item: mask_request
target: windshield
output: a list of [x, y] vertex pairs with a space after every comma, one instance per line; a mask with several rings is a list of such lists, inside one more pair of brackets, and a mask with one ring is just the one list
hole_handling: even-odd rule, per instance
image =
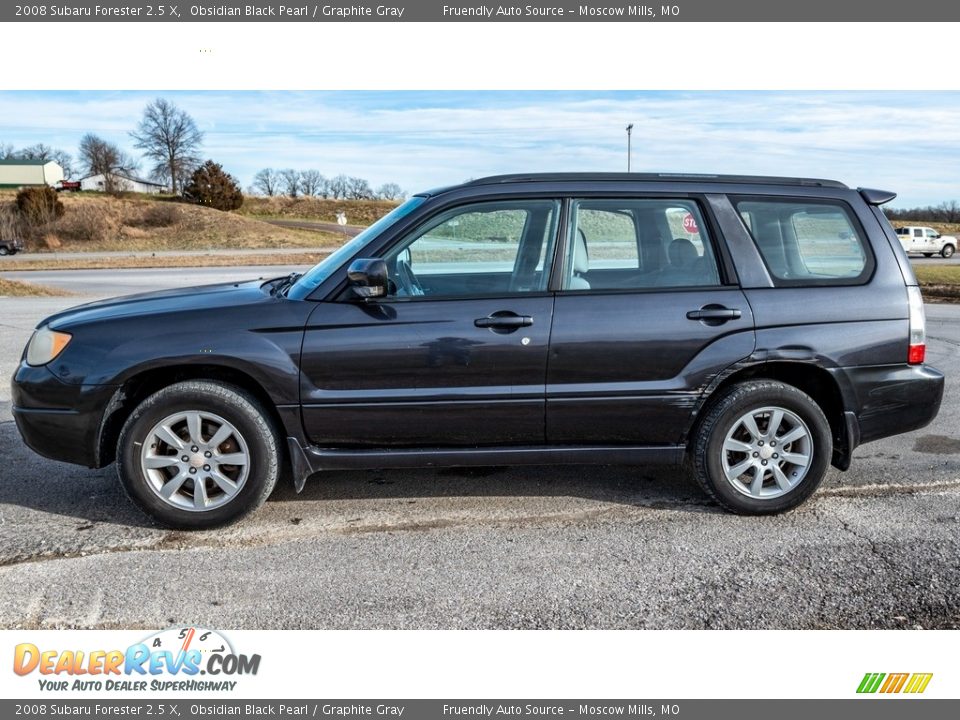
[[369, 242], [393, 224], [410, 213], [425, 201], [424, 197], [415, 196], [410, 199], [376, 222], [368, 227], [355, 237], [305, 273], [292, 285], [287, 293], [287, 298], [301, 300], [305, 298], [331, 275], [349, 258], [356, 254]]

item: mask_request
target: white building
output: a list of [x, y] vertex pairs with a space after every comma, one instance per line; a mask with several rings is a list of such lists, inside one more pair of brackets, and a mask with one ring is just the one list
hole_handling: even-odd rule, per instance
[[0, 160], [0, 188], [17, 188], [27, 186], [54, 186], [64, 178], [63, 168], [55, 161], [15, 159], [9, 160]]
[[[169, 191], [165, 185], [142, 179], [115, 173], [111, 175], [115, 190], [126, 192], [133, 192], [151, 194], [157, 194]], [[106, 177], [103, 173], [82, 178], [80, 182], [82, 191], [107, 191]]]

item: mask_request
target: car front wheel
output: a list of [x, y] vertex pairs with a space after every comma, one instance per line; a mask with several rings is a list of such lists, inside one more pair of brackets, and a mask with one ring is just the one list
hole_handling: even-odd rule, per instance
[[795, 387], [771, 380], [760, 380], [740, 383], [730, 387], [708, 410], [697, 430], [691, 450], [695, 477], [704, 490], [723, 507], [736, 513], [756, 515], [779, 513], [796, 507], [813, 494], [825, 475], [832, 453], [832, 437], [828, 421], [815, 401]]
[[280, 461], [280, 441], [266, 411], [255, 398], [239, 388], [211, 381], [185, 381], [166, 387], [145, 399], [128, 418], [120, 434], [117, 452], [119, 477], [128, 494], [143, 511], [162, 524], [176, 529], [201, 529], [217, 527], [235, 521], [263, 504], [276, 484]]
[[955, 247], [951, 244], [947, 244], [942, 248], [941, 252], [942, 258], [950, 258], [955, 252]]

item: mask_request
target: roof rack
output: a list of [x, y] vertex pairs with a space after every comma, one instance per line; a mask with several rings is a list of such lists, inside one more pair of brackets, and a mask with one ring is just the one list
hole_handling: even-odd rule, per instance
[[485, 177], [465, 183], [465, 185], [489, 185], [513, 183], [598, 181], [621, 182], [627, 181], [640, 182], [662, 181], [685, 182], [703, 182], [737, 184], [750, 184], [825, 187], [848, 189], [846, 185], [838, 181], [825, 179], [765, 176], [672, 173], [647, 173], [571, 172], [569, 173], [543, 173], [509, 174]]

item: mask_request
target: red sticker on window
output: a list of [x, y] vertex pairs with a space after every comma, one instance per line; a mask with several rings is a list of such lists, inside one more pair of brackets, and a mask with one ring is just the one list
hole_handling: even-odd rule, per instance
[[682, 224], [683, 230], [690, 234], [699, 234], [698, 226], [694, 217], [692, 214], [688, 213], [683, 219]]

